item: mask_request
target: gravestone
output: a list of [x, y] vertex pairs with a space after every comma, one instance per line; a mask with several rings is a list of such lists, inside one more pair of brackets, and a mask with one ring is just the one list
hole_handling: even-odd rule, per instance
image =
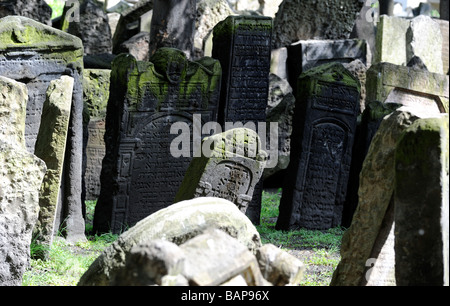
[[[201, 122], [217, 121], [217, 110], [220, 85], [221, 70], [219, 62], [208, 57], [195, 62], [188, 61], [182, 51], [170, 48], [161, 48], [150, 58], [150, 62], [139, 62], [130, 55], [120, 55], [114, 60], [111, 75], [111, 90], [107, 108], [105, 140], [106, 154], [102, 164], [101, 183], [101, 190], [94, 217], [94, 231], [99, 232], [108, 231], [119, 232], [126, 226], [130, 226], [149, 215], [172, 204], [177, 191], [193, 155], [191, 148], [199, 144], [201, 140], [192, 138], [194, 114], [200, 117]], [[179, 152], [178, 147], [171, 149], [171, 144], [176, 138], [186, 136], [183, 132], [187, 132], [188, 138]], [[182, 135], [176, 136], [179, 130], [171, 131], [174, 123], [181, 125]]]
[[278, 48], [285, 47], [299, 40], [321, 39], [326, 40], [348, 39], [357, 16], [363, 6], [364, 1], [355, 0], [347, 1], [331, 0], [327, 1], [305, 0], [300, 1], [296, 0], [284, 0], [280, 5], [277, 13], [274, 19], [274, 36], [273, 40], [274, 48]]
[[29, 263], [30, 258], [30, 246], [32, 239], [32, 231], [38, 217], [39, 207], [39, 191], [46, 168], [45, 163], [34, 155], [26, 150], [25, 143], [25, 128], [26, 106], [28, 95], [26, 85], [0, 75], [0, 286], [16, 286], [21, 285], [23, 275]]
[[360, 176], [359, 189], [359, 201], [351, 225], [343, 235], [341, 250], [341, 260], [335, 271], [330, 285], [334, 286], [387, 285], [396, 283], [392, 267], [395, 263], [395, 252], [392, 234], [396, 231], [395, 226], [395, 208], [394, 195], [395, 169], [395, 152], [397, 143], [404, 131], [414, 122], [424, 116], [419, 109], [403, 106], [384, 118], [370, 145], [369, 150], [363, 164]]
[[51, 18], [52, 14], [52, 8], [47, 4], [45, 0], [36, 0], [32, 1], [18, 0], [2, 0], [0, 3], [0, 17], [4, 17], [12, 15], [17, 15], [29, 18], [34, 20], [45, 24], [51, 26], [52, 24]]
[[375, 52], [373, 60], [373, 64], [387, 62], [398, 65], [406, 65], [406, 33], [409, 27], [409, 21], [405, 19], [397, 17], [381, 15], [377, 24], [375, 44]]
[[403, 105], [411, 105], [420, 106], [425, 112], [439, 113], [448, 112], [449, 108], [449, 85], [447, 76], [412, 67], [397, 65], [390, 63], [379, 63], [373, 65], [367, 70], [366, 79], [366, 101], [379, 101], [383, 103], [399, 103]]
[[[213, 27], [213, 45], [212, 56], [220, 61], [223, 72], [219, 111], [219, 124], [223, 125], [227, 122], [244, 124], [251, 123], [266, 122], [266, 110], [268, 98], [270, 65], [272, 25], [271, 17], [245, 16], [230, 16]], [[255, 189], [252, 202], [247, 211], [247, 215], [254, 223], [259, 224], [261, 204], [262, 181], [261, 179]]]
[[313, 68], [304, 73], [299, 77], [293, 121], [293, 131], [291, 137], [291, 149], [290, 162], [283, 187], [283, 194], [280, 202], [279, 215], [276, 228], [286, 230], [298, 227], [302, 227], [310, 229], [327, 229], [341, 224], [342, 211], [345, 199], [358, 112], [360, 90], [358, 80], [339, 63], [330, 63]]
[[336, 62], [348, 64], [357, 59], [361, 61], [363, 64], [367, 64], [367, 45], [364, 40], [354, 39], [346, 39], [342, 40], [301, 40], [288, 46], [288, 56], [287, 60], [288, 74], [288, 80], [295, 94], [297, 91], [297, 82], [300, 75], [310, 69], [331, 62]]
[[43, 106], [42, 123], [40, 126], [35, 148], [35, 154], [46, 163], [47, 169], [39, 195], [39, 218], [34, 230], [33, 234], [38, 244], [49, 247], [52, 245], [53, 238], [57, 233], [58, 229], [55, 225], [56, 215], [58, 209], [59, 195], [62, 173], [63, 168], [71, 108], [74, 79], [68, 76], [61, 76], [61, 78], [56, 80], [51, 81], [46, 94], [46, 100]]
[[211, 151], [201, 157], [194, 157], [185, 175], [174, 202], [178, 202], [199, 197], [217, 197], [226, 199], [236, 204], [241, 211], [245, 214], [252, 198], [256, 184], [258, 183], [262, 175], [265, 164], [266, 153], [261, 150], [261, 142], [257, 134], [253, 130], [243, 128], [241, 129], [233, 129], [222, 133], [207, 137], [202, 140], [202, 148], [212, 147]]
[[45, 94], [51, 80], [57, 79], [64, 75], [68, 75], [74, 78], [74, 86], [68, 137], [65, 160], [61, 196], [63, 209], [61, 218], [58, 218], [57, 224], [64, 228], [66, 238], [73, 241], [85, 238], [84, 234], [85, 228], [82, 216], [82, 199], [81, 195], [82, 175], [82, 158], [83, 154], [82, 137], [82, 114], [83, 110], [82, 91], [83, 49], [81, 39], [25, 17], [11, 16], [0, 19], [0, 38], [2, 42], [0, 46], [0, 75], [26, 83], [28, 90], [28, 99], [25, 132], [26, 148], [33, 153], [41, 120], [42, 107], [45, 101]]
[[401, 286], [431, 285], [438, 286], [449, 286], [449, 143], [449, 120], [448, 113], [439, 117], [416, 120], [405, 132], [397, 144], [395, 155], [395, 189], [394, 193], [395, 213], [395, 273], [397, 284]]
[[110, 80], [111, 70], [103, 69], [84, 69], [83, 74], [83, 92], [84, 106], [89, 118], [84, 124], [85, 128], [84, 143], [86, 147], [86, 167], [84, 176], [85, 180], [85, 186], [86, 200], [97, 200], [100, 193], [100, 176], [102, 165], [102, 161], [105, 154], [105, 145], [104, 141], [106, 113], [107, 103], [109, 98]]

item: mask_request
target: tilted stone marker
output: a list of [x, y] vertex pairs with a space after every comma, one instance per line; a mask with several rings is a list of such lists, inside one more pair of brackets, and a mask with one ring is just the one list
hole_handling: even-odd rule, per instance
[[447, 113], [438, 117], [417, 120], [405, 131], [398, 143], [395, 154], [395, 190], [394, 194], [395, 212], [395, 274], [397, 285], [403, 286], [420, 285], [449, 286], [449, 280], [449, 122], [449, 118]]
[[[268, 100], [272, 27], [272, 18], [268, 17], [244, 16], [230, 16], [213, 27], [213, 45], [212, 56], [220, 61], [223, 71], [220, 101], [219, 123], [223, 125], [227, 122], [245, 124], [251, 122], [257, 126], [257, 122], [266, 122], [266, 109]], [[262, 180], [260, 180], [247, 213], [249, 217], [254, 223], [259, 224], [261, 205]]]
[[45, 163], [34, 155], [25, 149], [25, 124], [26, 106], [28, 95], [26, 85], [4, 77], [0, 76], [0, 286], [13, 286], [21, 285], [23, 274], [29, 263], [30, 251], [30, 246], [32, 239], [32, 231], [38, 217], [39, 207], [39, 191], [46, 168]]
[[[193, 126], [194, 114], [200, 117], [202, 122], [217, 121], [217, 111], [221, 74], [220, 63], [210, 58], [204, 58], [194, 62], [188, 61], [182, 51], [170, 48], [161, 48], [150, 58], [150, 62], [138, 62], [130, 55], [121, 55], [114, 60], [111, 75], [111, 91], [107, 109], [105, 141], [106, 151], [101, 176], [101, 191], [94, 217], [94, 231], [120, 231], [126, 226], [131, 226], [140, 220], [155, 212], [172, 204], [177, 191], [193, 155], [192, 147], [200, 144], [201, 139], [193, 139]], [[182, 135], [171, 134], [171, 128], [175, 122], [190, 136], [179, 150], [177, 145], [173, 153], [170, 146], [174, 140]]]
[[326, 229], [340, 225], [345, 198], [358, 112], [360, 90], [358, 80], [339, 63], [331, 63], [310, 69], [299, 77], [296, 107], [294, 113], [290, 163], [284, 185], [280, 206], [280, 212], [276, 227], [278, 229], [291, 229], [297, 227], [302, 227], [312, 229]]
[[35, 227], [33, 235], [36, 237], [36, 243], [50, 247], [54, 237], [57, 233], [58, 227], [55, 228], [56, 218], [56, 214], [58, 209], [59, 195], [64, 161], [72, 98], [74, 79], [68, 76], [62, 76], [57, 80], [52, 80], [47, 91], [47, 97], [43, 106], [42, 123], [40, 127], [36, 143], [35, 152], [36, 156], [40, 158], [46, 163], [47, 169], [39, 195], [39, 219]]
[[57, 79], [63, 75], [68, 75], [74, 78], [74, 86], [70, 121], [62, 187], [63, 214], [57, 223], [64, 227], [66, 239], [74, 241], [84, 239], [85, 224], [82, 215], [82, 200], [81, 196], [83, 147], [82, 142], [82, 114], [83, 110], [82, 83], [83, 57], [83, 47], [80, 39], [68, 34], [25, 17], [11, 16], [0, 19], [0, 75], [24, 82], [28, 89], [28, 99], [25, 132], [26, 148], [33, 153], [41, 121], [42, 107], [45, 101], [46, 92], [51, 80]]
[[261, 142], [257, 134], [253, 130], [243, 128], [241, 129], [234, 129], [202, 139], [202, 147], [212, 145], [214, 146], [209, 156], [194, 157], [186, 173], [183, 181], [175, 198], [175, 202], [201, 197], [217, 197], [226, 199], [236, 204], [243, 213], [245, 213], [252, 198], [255, 187], [262, 175], [265, 164], [266, 153], [261, 150]]

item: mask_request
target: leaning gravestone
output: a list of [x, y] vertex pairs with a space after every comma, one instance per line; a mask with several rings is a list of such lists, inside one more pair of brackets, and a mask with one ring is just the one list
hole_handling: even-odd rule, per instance
[[249, 204], [252, 198], [256, 184], [258, 183], [262, 175], [265, 164], [266, 153], [261, 150], [261, 142], [257, 134], [253, 130], [243, 128], [241, 129], [234, 129], [208, 137], [204, 138], [202, 142], [202, 148], [206, 147], [214, 146], [210, 153], [201, 157], [194, 157], [184, 177], [184, 179], [175, 198], [175, 202], [201, 197], [217, 197], [226, 199], [236, 204], [243, 213], [246, 213]]
[[59, 195], [63, 168], [71, 108], [74, 79], [68, 76], [61, 76], [60, 79], [51, 81], [46, 95], [46, 100], [43, 106], [42, 123], [40, 127], [34, 153], [46, 163], [47, 169], [39, 195], [39, 218], [33, 233], [38, 244], [49, 247], [52, 245], [54, 235], [56, 235], [58, 228], [55, 228], [56, 214], [58, 210]]
[[395, 213], [395, 273], [397, 285], [404, 286], [431, 285], [440, 286], [449, 286], [449, 151], [449, 118], [447, 113], [438, 117], [417, 120], [406, 130], [397, 144], [395, 155], [395, 189], [394, 193]]
[[[107, 108], [105, 141], [106, 145], [106, 154], [103, 160], [101, 178], [101, 190], [94, 217], [94, 231], [108, 231], [119, 232], [126, 226], [130, 226], [156, 211], [171, 205], [193, 155], [191, 148], [199, 144], [202, 139], [193, 139], [194, 114], [199, 117], [201, 122], [217, 121], [217, 110], [220, 85], [221, 70], [219, 62], [210, 58], [204, 58], [195, 62], [188, 61], [182, 51], [170, 48], [161, 48], [150, 58], [150, 62], [139, 62], [130, 55], [120, 55], [114, 60], [111, 75], [111, 90]], [[177, 145], [172, 151], [171, 145], [175, 138], [188, 136], [180, 151]], [[182, 135], [177, 136], [172, 134], [171, 127], [175, 123], [182, 127]], [[179, 133], [179, 129], [172, 132]]]
[[25, 149], [25, 120], [27, 97], [27, 88], [25, 84], [0, 76], [0, 286], [22, 285], [22, 276], [29, 263], [30, 251], [30, 246], [32, 238], [32, 231], [38, 217], [39, 207], [39, 191], [46, 168], [45, 163], [34, 155]]
[[[256, 128], [257, 122], [266, 122], [266, 110], [268, 98], [271, 48], [272, 22], [271, 17], [243, 16], [230, 16], [213, 27], [213, 48], [212, 53], [213, 57], [219, 60], [222, 66], [223, 72], [220, 102], [219, 123], [223, 125], [228, 122], [233, 123], [254, 123]], [[259, 223], [261, 206], [262, 180], [260, 180], [255, 190], [252, 202], [247, 212], [250, 219], [257, 224]]]
[[11, 16], [0, 19], [0, 38], [2, 42], [0, 46], [0, 75], [24, 82], [28, 89], [28, 99], [25, 132], [26, 146], [29, 152], [34, 152], [35, 144], [41, 121], [42, 107], [45, 101], [45, 95], [51, 80], [57, 79], [64, 75], [68, 75], [74, 78], [74, 86], [71, 110], [71, 115], [65, 161], [62, 187], [63, 215], [59, 220], [57, 224], [65, 228], [65, 235], [68, 240], [85, 239], [84, 233], [85, 229], [82, 211], [81, 185], [82, 177], [82, 157], [83, 153], [82, 138], [82, 115], [83, 109], [82, 90], [83, 48], [81, 39], [25, 17]]
[[285, 181], [279, 210], [280, 212], [276, 227], [278, 229], [291, 229], [295, 227], [302, 227], [310, 229], [326, 229], [340, 225], [345, 198], [357, 117], [359, 110], [359, 100], [360, 90], [358, 80], [339, 63], [331, 63], [310, 69], [299, 77], [298, 85], [297, 104], [294, 112], [292, 137], [290, 163]]

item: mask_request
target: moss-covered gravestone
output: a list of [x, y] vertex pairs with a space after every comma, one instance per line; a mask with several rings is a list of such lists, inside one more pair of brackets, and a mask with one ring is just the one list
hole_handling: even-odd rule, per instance
[[[101, 174], [101, 190], [94, 217], [94, 230], [119, 232], [127, 226], [131, 226], [156, 211], [171, 205], [193, 155], [192, 147], [196, 147], [201, 143], [200, 132], [193, 134], [194, 122], [194, 115], [200, 119], [198, 123], [217, 121], [217, 111], [221, 73], [220, 63], [210, 58], [204, 58], [194, 62], [188, 61], [182, 51], [170, 48], [161, 48], [150, 58], [150, 62], [140, 62], [130, 55], [120, 55], [114, 60], [111, 75], [111, 90], [107, 108], [105, 141], [106, 151]], [[175, 139], [180, 137], [184, 140], [177, 145], [171, 146]]]
[[265, 164], [266, 153], [261, 150], [261, 142], [257, 134], [253, 130], [242, 128], [240, 129], [234, 129], [202, 139], [202, 148], [209, 149], [212, 145], [213, 147], [209, 155], [204, 154], [200, 157], [194, 157], [184, 177], [184, 179], [175, 198], [175, 202], [192, 199], [198, 197], [217, 197], [226, 199], [236, 204], [241, 211], [245, 213], [252, 198], [255, 187], [262, 175]]
[[297, 100], [293, 118], [293, 132], [291, 136], [291, 153], [287, 176], [283, 186], [283, 193], [280, 204], [280, 213], [276, 227], [280, 229], [290, 229], [298, 227], [313, 229], [326, 229], [340, 225], [349, 175], [357, 117], [359, 110], [359, 102], [360, 90], [358, 80], [339, 63], [330, 63], [313, 68], [299, 76]]
[[68, 240], [85, 239], [84, 233], [85, 229], [82, 214], [82, 200], [81, 191], [83, 146], [82, 145], [82, 114], [83, 110], [82, 83], [83, 57], [83, 47], [80, 39], [68, 34], [25, 17], [11, 16], [0, 19], [0, 74], [15, 80], [19, 80], [27, 85], [28, 91], [28, 100], [26, 116], [25, 134], [26, 148], [33, 153], [41, 120], [42, 109], [46, 98], [46, 91], [51, 81], [59, 78], [63, 75], [71, 76], [74, 80], [69, 128], [61, 191], [61, 196], [63, 211], [60, 223]]

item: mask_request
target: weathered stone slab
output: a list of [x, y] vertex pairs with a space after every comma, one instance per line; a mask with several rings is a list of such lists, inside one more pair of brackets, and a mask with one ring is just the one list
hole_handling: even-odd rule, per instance
[[32, 231], [38, 217], [39, 207], [39, 191], [46, 168], [45, 163], [34, 155], [26, 150], [24, 138], [26, 106], [28, 94], [26, 85], [4, 77], [0, 76], [0, 213], [0, 286], [21, 285], [23, 274], [29, 263], [30, 251], [30, 246], [32, 238]]
[[[150, 62], [138, 62], [130, 55], [121, 55], [114, 60], [111, 75], [111, 92], [107, 111], [105, 141], [106, 150], [101, 177], [101, 191], [94, 218], [94, 230], [119, 232], [126, 226], [130, 226], [158, 210], [171, 205], [193, 155], [192, 147], [198, 145], [202, 139], [193, 139], [193, 125], [194, 114], [200, 117], [201, 122], [217, 121], [217, 110], [221, 71], [219, 62], [208, 57], [192, 63], [188, 61], [182, 51], [170, 48], [162, 48], [150, 58]], [[171, 146], [176, 137], [184, 138], [187, 134], [188, 138], [179, 151], [177, 147], [173, 151]], [[179, 130], [172, 131], [172, 124], [177, 122], [183, 132], [178, 136]]]
[[447, 113], [436, 118], [418, 119], [404, 133], [398, 142], [395, 154], [395, 189], [394, 193], [395, 213], [395, 276], [398, 285], [402, 286], [433, 285], [438, 286], [449, 285], [449, 163], [449, 118]]
[[[229, 16], [213, 28], [213, 57], [220, 61], [223, 71], [218, 122], [223, 126], [226, 122], [247, 124], [251, 123], [266, 122], [266, 110], [268, 98], [272, 27], [272, 18], [258, 16]], [[262, 179], [255, 188], [253, 199], [246, 213], [252, 221], [259, 225], [261, 205]]]
[[290, 162], [287, 175], [283, 187], [283, 194], [280, 204], [280, 212], [276, 227], [278, 229], [290, 229], [296, 227], [303, 227], [311, 229], [326, 229], [340, 225], [345, 198], [352, 153], [357, 116], [359, 112], [359, 100], [360, 90], [358, 80], [339, 63], [330, 63], [311, 69], [299, 76], [298, 87], [299, 91], [296, 97], [296, 106], [294, 111], [292, 139]]
[[74, 85], [72, 105], [67, 147], [61, 200], [63, 201], [64, 215], [59, 218], [58, 225], [62, 224], [66, 238], [72, 240], [85, 239], [84, 233], [85, 229], [82, 213], [82, 159], [83, 153], [82, 136], [82, 114], [83, 110], [82, 91], [83, 48], [81, 40], [74, 36], [24, 17], [11, 16], [0, 19], [0, 75], [24, 82], [28, 89], [28, 99], [25, 132], [26, 148], [33, 153], [41, 120], [42, 109], [45, 99], [45, 94], [51, 80], [57, 79], [63, 75], [68, 75], [74, 78]]
[[233, 129], [222, 133], [207, 137], [202, 140], [202, 148], [210, 147], [211, 152], [200, 157], [194, 157], [187, 170], [179, 190], [175, 198], [175, 202], [186, 200], [199, 197], [214, 197], [223, 198], [235, 203], [242, 212], [246, 213], [249, 204], [252, 199], [255, 187], [261, 178], [265, 164], [266, 154], [261, 148], [261, 142], [257, 134], [253, 130], [243, 128], [241, 129]]
[[288, 79], [294, 93], [297, 93], [297, 82], [300, 75], [310, 69], [327, 63], [336, 62], [347, 64], [357, 59], [361, 61], [363, 64], [367, 64], [367, 45], [364, 40], [356, 39], [342, 39], [340, 40], [301, 40], [292, 44], [287, 47], [288, 53], [287, 65], [288, 69]]
[[52, 22], [51, 20], [52, 12], [51, 7], [47, 4], [45, 0], [26, 1], [24, 0], [2, 0], [0, 3], [0, 18], [12, 15], [17, 15], [26, 17], [37, 21], [45, 24], [51, 26]]
[[[387, 284], [396, 281], [392, 277], [392, 264], [395, 259], [394, 246], [392, 242], [392, 232], [395, 227], [393, 214], [395, 207], [393, 199], [395, 176], [395, 153], [396, 145], [402, 134], [411, 124], [422, 116], [415, 108], [402, 107], [384, 118], [370, 145], [369, 150], [363, 164], [360, 176], [359, 202], [350, 227], [343, 235], [341, 250], [341, 260], [333, 275], [331, 285], [342, 286], [352, 286], [365, 285], [369, 282], [376, 284]], [[376, 279], [377, 273], [383, 277]], [[377, 272], [372, 275], [373, 268]]]
[[405, 66], [407, 64], [406, 53], [406, 33], [410, 24], [408, 20], [397, 17], [381, 15], [377, 24], [376, 37], [376, 49], [373, 60], [373, 64], [385, 62], [391, 63], [397, 65], [401, 65]]
[[109, 247], [102, 253], [80, 279], [79, 285], [106, 285], [110, 284], [112, 274], [125, 265], [125, 255], [134, 245], [156, 239], [163, 239], [179, 245], [196, 236], [209, 228], [221, 229], [242, 243], [248, 249], [254, 253], [261, 245], [259, 233], [249, 219], [232, 203], [227, 200], [219, 198], [198, 198], [187, 201], [183, 201], [172, 205], [153, 214], [142, 220], [125, 232]]
[[47, 167], [47, 171], [44, 177], [41, 189], [39, 195], [39, 217], [33, 233], [37, 243], [49, 247], [52, 245], [53, 237], [58, 230], [58, 225], [55, 226], [57, 208], [59, 199], [60, 188], [64, 161], [72, 100], [74, 81], [72, 77], [62, 75], [60, 79], [51, 81], [46, 94], [46, 100], [43, 106], [43, 113], [41, 119], [43, 123], [40, 126], [35, 148], [35, 155], [44, 161]]
[[383, 103], [399, 103], [405, 105], [422, 105], [423, 110], [429, 112], [435, 113], [449, 112], [449, 84], [448, 77], [444, 75], [430, 72], [412, 67], [401, 66], [388, 63], [379, 63], [371, 66], [368, 70], [366, 76], [366, 101], [379, 101]]

